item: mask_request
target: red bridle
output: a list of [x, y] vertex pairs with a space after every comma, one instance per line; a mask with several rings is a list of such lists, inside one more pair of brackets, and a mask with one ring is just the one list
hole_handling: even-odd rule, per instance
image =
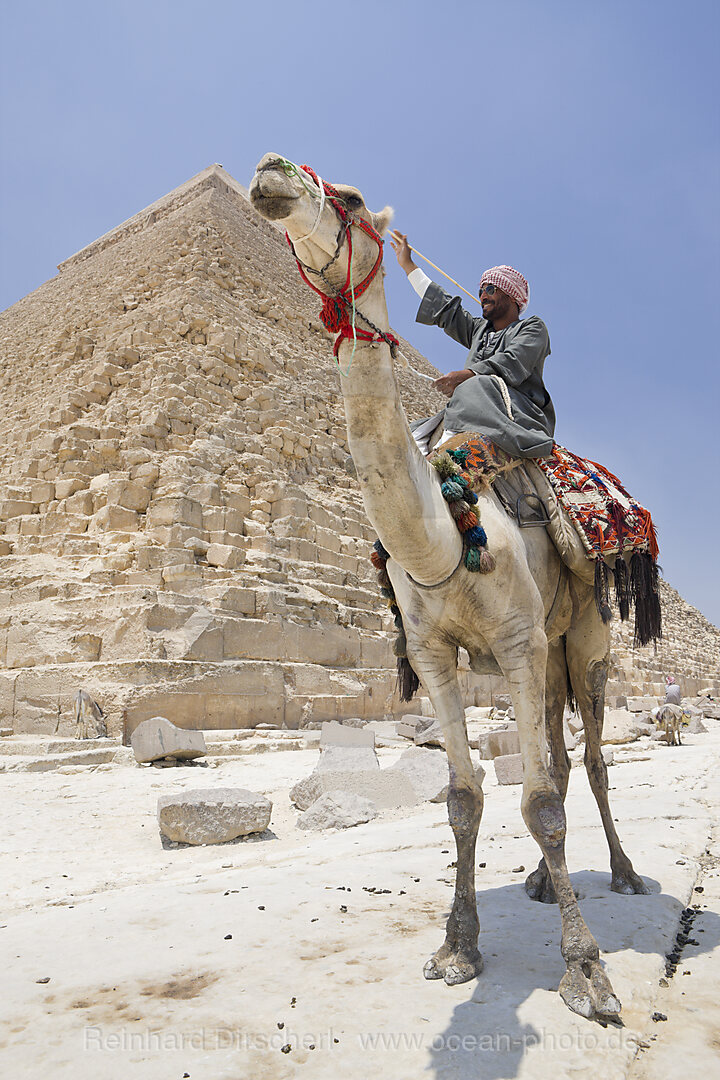
[[[383, 241], [375, 229], [363, 219], [354, 217], [349, 213], [336, 189], [328, 183], [319, 179], [313, 169], [306, 165], [300, 166], [325, 193], [340, 218], [341, 226], [336, 253], [323, 270], [315, 271], [303, 264], [296, 253], [290, 237], [286, 231], [286, 238], [295, 258], [302, 278], [310, 288], [324, 299], [320, 319], [328, 331], [337, 334], [333, 350], [336, 357], [343, 339], [366, 341], [384, 341], [389, 345], [393, 354], [399, 344], [394, 335], [375, 328], [370, 332], [353, 326], [350, 314], [358, 297], [364, 294], [376, 276], [383, 259]], [[378, 253], [375, 263], [367, 276], [358, 285], [351, 287], [351, 274], [353, 247], [351, 230], [353, 226], [359, 228], [378, 244]], [[327, 282], [323, 271], [339, 257], [344, 237], [348, 243], [348, 264], [344, 287], [333, 295], [329, 295], [314, 285], [307, 275], [306, 269], [318, 274]], [[361, 316], [363, 320], [373, 326], [365, 317]]]

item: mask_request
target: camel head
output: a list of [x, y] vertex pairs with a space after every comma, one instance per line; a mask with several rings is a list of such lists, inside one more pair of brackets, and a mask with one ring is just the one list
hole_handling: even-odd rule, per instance
[[[392, 219], [392, 211], [389, 206], [376, 215], [367, 209], [362, 194], [354, 187], [346, 185], [332, 185], [333, 195], [324, 197], [319, 184], [310, 173], [301, 170], [279, 155], [270, 153], [261, 158], [249, 188], [251, 204], [265, 219], [282, 222], [300, 260], [309, 270], [317, 272], [324, 268], [324, 278], [313, 278], [322, 292], [341, 289], [345, 284], [348, 266], [346, 253], [347, 237], [339, 214], [332, 200], [338, 202], [351, 222], [365, 221], [380, 237], [386, 232]], [[361, 282], [371, 271], [378, 257], [378, 243], [361, 228], [352, 228], [353, 276], [355, 283]], [[326, 264], [337, 255], [331, 265]]]

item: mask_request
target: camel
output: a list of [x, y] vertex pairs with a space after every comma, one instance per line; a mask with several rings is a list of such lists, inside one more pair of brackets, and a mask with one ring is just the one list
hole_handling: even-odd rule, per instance
[[390, 557], [386, 565], [403, 619], [409, 659], [430, 698], [444, 734], [449, 766], [448, 814], [457, 849], [455, 894], [443, 944], [424, 966], [424, 976], [450, 985], [470, 980], [482, 972], [474, 874], [476, 840], [483, 807], [483, 793], [473, 770], [457, 673], [458, 647], [466, 649], [476, 673], [501, 671], [508, 684], [517, 720], [524, 772], [521, 808], [526, 825], [542, 851], [541, 862], [525, 883], [533, 900], [559, 903], [562, 952], [566, 968], [558, 989], [568, 1008], [588, 1018], [617, 1020], [622, 1007], [601, 964], [598, 946], [583, 918], [569, 878], [564, 849], [569, 762], [563, 739], [563, 713], [570, 681], [586, 730], [585, 762], [609, 845], [613, 891], [627, 894], [648, 892], [619, 843], [608, 801], [607, 771], [600, 749], [609, 654], [609, 628], [597, 613], [592, 586], [568, 570], [543, 528], [520, 530], [490, 488], [479, 494], [478, 507], [496, 568], [490, 573], [470, 573], [463, 564], [463, 544], [433, 469], [413, 440], [400, 400], [393, 364], [393, 345], [382, 278], [380, 237], [391, 223], [391, 208], [372, 215], [356, 187], [328, 185], [275, 153], [261, 159], [249, 189], [250, 202], [263, 218], [284, 225], [304, 279], [323, 297], [325, 315], [335, 301], [326, 299], [348, 290], [350, 253], [356, 305], [355, 337], [346, 320], [336, 344], [349, 444], [368, 517]]

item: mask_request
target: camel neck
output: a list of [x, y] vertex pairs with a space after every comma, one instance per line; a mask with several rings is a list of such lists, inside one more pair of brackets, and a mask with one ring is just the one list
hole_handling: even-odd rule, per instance
[[[389, 348], [384, 342], [357, 346], [353, 354], [353, 342], [345, 339], [340, 347], [338, 358], [341, 370], [341, 386], [344, 398], [349, 444], [368, 517], [393, 560], [421, 584], [434, 584], [448, 576], [458, 563], [462, 549], [462, 541], [444, 500], [434, 471], [423, 456], [413, 438], [402, 405]], [[379, 284], [371, 288], [363, 299], [363, 311], [378, 328], [386, 332], [389, 328], [384, 292]]]

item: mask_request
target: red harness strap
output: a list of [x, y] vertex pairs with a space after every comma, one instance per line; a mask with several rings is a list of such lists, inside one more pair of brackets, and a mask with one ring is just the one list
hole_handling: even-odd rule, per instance
[[[343, 339], [368, 341], [385, 340], [392, 348], [397, 347], [399, 343], [395, 336], [389, 333], [369, 331], [353, 328], [350, 313], [357, 298], [363, 295], [376, 276], [383, 259], [383, 241], [375, 229], [361, 218], [353, 218], [344, 206], [337, 190], [327, 182], [321, 181], [309, 166], [303, 164], [302, 168], [320, 188], [321, 183], [325, 193], [344, 225], [348, 244], [348, 265], [344, 287], [332, 297], [314, 285], [305, 272], [303, 265], [296, 254], [290, 236], [286, 233], [286, 238], [295, 258], [302, 278], [323, 300], [320, 318], [327, 330], [338, 335], [334, 344], [333, 352], [336, 357]], [[351, 290], [350, 286], [353, 248], [351, 230], [353, 226], [360, 228], [378, 244], [378, 253], [375, 263], [365, 279]]]

